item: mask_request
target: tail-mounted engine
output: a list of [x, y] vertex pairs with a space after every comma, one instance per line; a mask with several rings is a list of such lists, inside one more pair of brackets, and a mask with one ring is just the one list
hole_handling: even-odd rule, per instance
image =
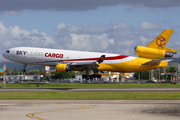
[[74, 68], [72, 66], [65, 64], [58, 63], [56, 66], [56, 71], [61, 72], [65, 72], [74, 70]]
[[149, 58], [153, 59], [157, 59], [169, 57], [173, 57], [173, 54], [176, 54], [176, 50], [175, 49], [165, 48], [159, 49], [146, 47], [140, 46], [136, 46], [134, 49], [134, 53], [137, 55], [139, 55], [139, 57]]

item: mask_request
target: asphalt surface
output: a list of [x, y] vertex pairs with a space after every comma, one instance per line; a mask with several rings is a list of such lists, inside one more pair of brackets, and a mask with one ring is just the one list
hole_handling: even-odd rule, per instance
[[179, 120], [180, 116], [180, 100], [0, 100], [0, 119], [3, 120], [39, 120], [115, 120], [119, 119], [124, 120], [174, 120]]
[[[115, 120], [119, 119], [126, 120], [157, 120], [161, 119], [166, 120], [179, 120], [180, 116], [180, 100], [0, 100], [0, 120], [28, 120], [32, 119], [37, 120], [90, 120]], [[180, 91], [180, 88], [136, 88], [114, 89], [73, 89], [69, 88], [59, 89], [43, 89], [37, 88], [39, 89], [0, 89], [0, 91]]]
[[43, 89], [39, 88], [37, 89], [0, 89], [0, 91], [180, 91], [180, 88], [129, 88], [113, 89], [108, 89], [110, 88], [104, 89], [92, 89], [94, 88], [90, 89], [79, 89], [63, 88], [51, 88]]

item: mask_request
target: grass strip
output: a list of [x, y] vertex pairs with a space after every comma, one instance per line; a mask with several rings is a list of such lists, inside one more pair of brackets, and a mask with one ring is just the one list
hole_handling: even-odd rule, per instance
[[0, 92], [0, 99], [180, 99], [180, 92], [178, 91], [47, 91], [10, 91], [12, 92], [6, 91], [2, 91], [4, 92]]
[[[131, 83], [123, 83], [111, 84], [113, 83], [109, 84], [90, 84], [74, 83], [52, 83], [48, 84], [43, 84], [39, 85], [39, 87], [35, 84], [6, 84], [6, 88], [176, 88], [180, 88], [180, 84], [163, 83], [149, 83], [145, 84]], [[3, 86], [3, 84], [0, 84], [0, 86]]]

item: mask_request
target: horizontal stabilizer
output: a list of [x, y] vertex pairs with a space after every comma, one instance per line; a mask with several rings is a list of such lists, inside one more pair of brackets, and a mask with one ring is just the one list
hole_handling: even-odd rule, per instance
[[173, 61], [173, 59], [166, 59], [162, 61], [167, 61], [168, 62]]
[[168, 52], [172, 53], [177, 54], [177, 50], [176, 49], [168, 48], [162, 48], [162, 49], [167, 51]]
[[162, 61], [159, 59], [154, 59], [154, 60], [141, 64], [143, 65], [157, 65]]

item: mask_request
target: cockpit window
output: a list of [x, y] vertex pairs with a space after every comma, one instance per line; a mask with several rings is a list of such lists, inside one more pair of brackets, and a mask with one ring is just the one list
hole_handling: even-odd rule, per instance
[[6, 53], [9, 53], [11, 51], [7, 50]]

